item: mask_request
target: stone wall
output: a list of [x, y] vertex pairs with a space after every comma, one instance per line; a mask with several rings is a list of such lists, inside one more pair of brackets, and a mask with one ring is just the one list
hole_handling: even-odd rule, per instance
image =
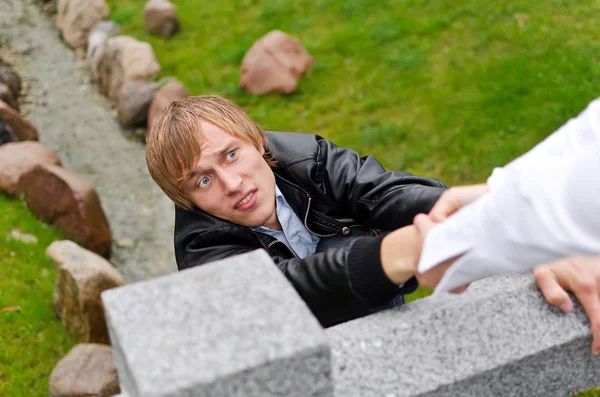
[[323, 330], [309, 310], [264, 251], [250, 253], [156, 279], [106, 291], [103, 298], [123, 395], [131, 397], [220, 396], [268, 397], [273, 396], [378, 396], [391, 397], [414, 396], [567, 396], [600, 384], [600, 360], [590, 354], [591, 335], [587, 318], [579, 306], [570, 314], [563, 314], [546, 303], [528, 275], [495, 278], [475, 283], [465, 294], [458, 296], [440, 295]]

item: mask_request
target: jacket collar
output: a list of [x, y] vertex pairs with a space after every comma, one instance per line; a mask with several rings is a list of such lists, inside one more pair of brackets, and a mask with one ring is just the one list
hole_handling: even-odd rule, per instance
[[329, 237], [337, 234], [343, 225], [327, 216], [322, 214], [311, 205], [312, 198], [306, 191], [299, 186], [289, 181], [280, 175], [274, 170], [277, 185], [282, 192], [288, 203], [296, 214], [303, 222], [305, 227], [312, 233], [321, 237]]
[[295, 214], [303, 221], [306, 219], [306, 213], [308, 209], [309, 196], [308, 193], [298, 186], [288, 181], [276, 172], [276, 169], [274, 169], [275, 178], [277, 186], [280, 190]]

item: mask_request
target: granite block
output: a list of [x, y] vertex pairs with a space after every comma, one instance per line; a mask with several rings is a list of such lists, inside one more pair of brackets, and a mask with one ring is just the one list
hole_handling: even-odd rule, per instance
[[327, 329], [332, 350], [334, 367], [335, 396], [346, 397], [358, 396], [363, 397], [377, 396], [392, 397], [415, 396], [423, 397], [476, 396], [526, 396], [563, 397], [600, 385], [600, 359], [591, 355], [591, 333], [587, 317], [578, 304], [573, 313], [566, 314], [546, 303], [529, 274], [491, 278], [475, 283], [462, 295], [439, 295]]
[[106, 315], [122, 390], [130, 397], [230, 396], [261, 397], [278, 396], [332, 396], [331, 359], [326, 334], [303, 301], [264, 251], [260, 250], [204, 265], [152, 280], [133, 284], [103, 293]]

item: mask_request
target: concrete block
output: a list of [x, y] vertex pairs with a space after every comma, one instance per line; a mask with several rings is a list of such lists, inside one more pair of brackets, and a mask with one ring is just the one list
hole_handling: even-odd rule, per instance
[[114, 289], [103, 294], [105, 309], [122, 391], [130, 397], [235, 396], [253, 397], [286, 396], [333, 396], [330, 353], [325, 333], [302, 300], [265, 252], [261, 250], [190, 269], [171, 275]]
[[493, 278], [474, 283], [464, 295], [444, 295], [433, 297], [327, 329], [333, 354], [335, 391], [335, 396], [344, 397], [404, 397], [497, 396], [562, 397], [586, 390], [600, 384], [600, 359], [590, 354], [591, 334], [588, 319], [580, 306], [576, 305], [574, 312], [566, 314], [546, 303], [529, 274]]

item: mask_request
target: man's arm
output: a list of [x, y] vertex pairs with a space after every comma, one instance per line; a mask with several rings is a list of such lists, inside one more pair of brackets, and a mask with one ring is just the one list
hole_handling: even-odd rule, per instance
[[326, 195], [322, 200], [332, 200], [333, 204], [344, 210], [353, 214], [355, 220], [367, 227], [385, 230], [393, 230], [412, 224], [414, 216], [419, 213], [428, 212], [446, 188], [442, 182], [432, 178], [414, 176], [409, 173], [400, 171], [386, 171], [382, 165], [372, 156], [360, 157], [357, 152], [347, 148], [340, 147], [324, 139], [320, 138], [318, 142], [320, 149], [319, 153], [320, 161], [324, 166], [320, 174], [322, 181], [322, 189]]
[[[347, 247], [330, 249], [304, 258], [294, 258], [288, 259], [274, 254], [274, 250], [268, 250], [271, 254], [271, 258], [324, 326], [351, 319], [343, 316], [358, 310], [378, 307], [388, 302], [403, 291], [397, 286], [412, 278], [413, 268], [421, 249], [421, 240], [415, 228], [410, 226], [377, 238], [367, 237], [358, 238]], [[222, 233], [205, 233], [198, 236], [187, 245], [184, 255], [186, 259], [180, 258], [181, 268], [188, 268], [250, 251], [257, 248], [257, 242], [249, 230], [246, 240], [238, 235], [230, 241], [225, 241]]]

